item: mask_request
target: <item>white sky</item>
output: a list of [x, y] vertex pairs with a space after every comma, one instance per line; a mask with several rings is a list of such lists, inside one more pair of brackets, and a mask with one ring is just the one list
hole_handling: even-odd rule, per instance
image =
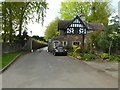
[[[41, 24], [35, 23], [34, 24], [30, 23], [27, 27], [28, 27], [28, 33], [30, 36], [30, 31], [32, 31], [32, 35], [44, 36], [44, 34], [46, 27], [51, 21], [55, 19], [55, 17], [59, 16], [58, 17], [60, 16], [58, 12], [59, 12], [60, 8], [60, 5], [62, 1], [65, 1], [63, 0], [45, 0], [48, 2], [49, 6], [48, 5], [49, 10], [48, 8], [47, 13], [45, 19], [44, 24], [42, 27]], [[117, 10], [118, 12], [118, 1], [120, 1], [120, 0], [112, 0], [112, 7], [115, 8], [115, 12], [118, 13]]]

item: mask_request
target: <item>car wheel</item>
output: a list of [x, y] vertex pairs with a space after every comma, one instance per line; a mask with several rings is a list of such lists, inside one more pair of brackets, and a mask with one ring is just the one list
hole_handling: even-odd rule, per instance
[[64, 55], [67, 56], [67, 53]]

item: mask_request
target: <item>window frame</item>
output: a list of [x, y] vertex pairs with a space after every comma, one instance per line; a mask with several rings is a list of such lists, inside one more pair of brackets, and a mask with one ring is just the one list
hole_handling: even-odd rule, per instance
[[80, 42], [78, 43], [80, 44], [76, 46], [80, 46], [81, 44], [81, 42], [80, 41], [76, 41], [72, 41], [72, 45], [74, 45], [75, 42], [78, 42], [76, 43]]
[[[62, 41], [62, 44], [63, 46], [67, 46], [68, 44], [68, 42], [66, 41]], [[66, 42], [66, 45], [65, 44], [64, 42]]]

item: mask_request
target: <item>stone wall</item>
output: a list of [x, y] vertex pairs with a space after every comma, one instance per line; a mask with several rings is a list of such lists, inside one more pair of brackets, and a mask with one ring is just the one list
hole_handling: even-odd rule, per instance
[[31, 38], [29, 38], [25, 43], [23, 46], [19, 43], [10, 43], [12, 44], [8, 43], [2, 43], [2, 54], [16, 51], [21, 50], [29, 50], [30, 52], [31, 46]]
[[31, 38], [29, 38], [25, 43], [23, 46], [19, 43], [10, 43], [12, 44], [8, 43], [2, 43], [2, 54], [16, 51], [21, 50], [26, 50], [30, 51], [31, 47]]
[[22, 50], [22, 45], [14, 43], [9, 44], [11, 43], [2, 43], [2, 54], [12, 52], [20, 50]]
[[31, 51], [31, 46], [33, 50], [36, 50], [43, 47], [47, 46], [47, 45], [40, 43], [38, 43], [33, 40], [31, 42], [31, 38], [30, 37], [25, 43], [23, 46], [21, 44], [11, 43], [13, 44], [7, 43], [2, 43], [2, 49], [1, 47], [2, 51], [1, 49], [2, 54], [16, 51], [20, 50]]

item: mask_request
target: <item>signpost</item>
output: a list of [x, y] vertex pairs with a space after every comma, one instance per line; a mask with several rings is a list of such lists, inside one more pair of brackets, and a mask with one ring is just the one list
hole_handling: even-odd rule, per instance
[[31, 41], [30, 46], [31, 52], [33, 52], [32, 45], [32, 31], [30, 31], [31, 35]]

